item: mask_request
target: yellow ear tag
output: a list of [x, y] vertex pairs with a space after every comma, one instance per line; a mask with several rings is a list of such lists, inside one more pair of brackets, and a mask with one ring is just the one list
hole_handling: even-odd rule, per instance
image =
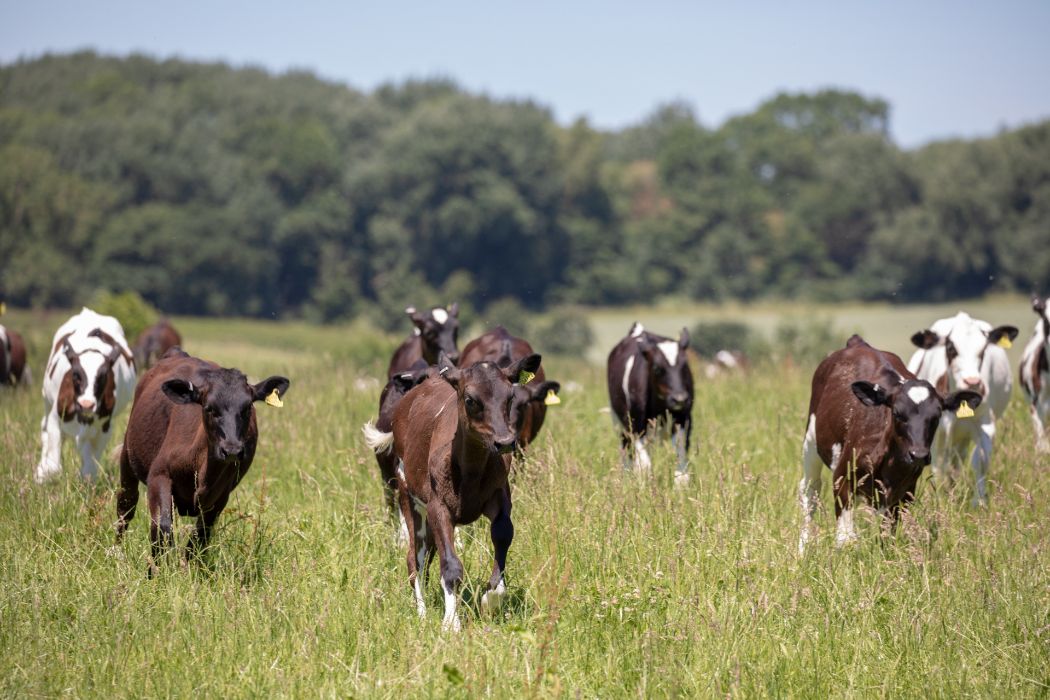
[[0, 302], [0, 316], [4, 315], [6, 312], [6, 305], [4, 302]]
[[266, 397], [265, 402], [266, 404], [274, 407], [279, 408], [283, 407], [283, 402], [280, 397], [276, 388]]
[[969, 406], [968, 402], [963, 401], [956, 413], [957, 418], [968, 418], [974, 416], [974, 411]]
[[535, 378], [535, 374], [526, 370], [521, 370], [518, 379], [518, 383], [522, 385], [528, 384], [531, 380]]
[[544, 400], [544, 404], [548, 406], [557, 405], [561, 403], [560, 397], [552, 390], [548, 390], [548, 392]]
[[1004, 335], [999, 338], [997, 345], [1005, 349], [1008, 349], [1012, 347], [1012, 343], [1008, 336]]

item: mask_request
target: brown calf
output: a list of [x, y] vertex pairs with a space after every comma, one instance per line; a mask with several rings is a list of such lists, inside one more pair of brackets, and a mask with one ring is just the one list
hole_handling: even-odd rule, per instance
[[136, 511], [139, 482], [146, 484], [151, 523], [150, 534], [154, 562], [162, 549], [172, 543], [173, 508], [181, 516], [196, 516], [197, 522], [186, 556], [207, 545], [212, 526], [226, 505], [230, 494], [250, 467], [255, 454], [258, 432], [253, 402], [263, 400], [277, 404], [288, 388], [290, 380], [276, 375], [252, 386], [237, 369], [227, 369], [175, 350], [149, 370], [138, 384], [120, 458], [121, 483], [117, 494], [118, 542]]
[[141, 332], [136, 340], [133, 350], [136, 365], [141, 371], [150, 368], [170, 349], [182, 345], [182, 339], [180, 335], [168, 319], [164, 318]]
[[[524, 339], [511, 335], [504, 327], [498, 326], [492, 330], [472, 340], [464, 347], [459, 363], [460, 367], [468, 367], [483, 361], [493, 362], [499, 367], [503, 368], [534, 353], [532, 346]], [[556, 403], [557, 399], [550, 399], [551, 392], [555, 397], [561, 386], [555, 382], [546, 382], [544, 369], [540, 366], [535, 371], [535, 378], [530, 381], [538, 384], [531, 387], [534, 400], [529, 403], [527, 409], [521, 413], [521, 423], [517, 427], [519, 434], [519, 447], [524, 449], [536, 438], [544, 422], [548, 402]], [[543, 384], [548, 391], [540, 391], [537, 387]]]
[[501, 368], [489, 361], [458, 370], [442, 354], [438, 367], [440, 375], [429, 378], [404, 397], [395, 410], [392, 441], [398, 460], [398, 498], [409, 530], [408, 573], [420, 616], [425, 614], [421, 579], [437, 548], [445, 601], [444, 628], [459, 629], [456, 607], [464, 567], [454, 551], [454, 527], [476, 521], [482, 514], [489, 518], [495, 561], [487, 592], [482, 597], [482, 607], [488, 611], [497, 607], [506, 589], [504, 579], [506, 557], [514, 532], [511, 516], [511, 495], [508, 480], [512, 452], [518, 440], [519, 415], [543, 388], [539, 383], [516, 384], [523, 371], [536, 373], [542, 357], [534, 354]]
[[0, 385], [15, 385], [31, 383], [31, 373], [26, 365], [26, 349], [24, 340], [19, 333], [8, 327], [0, 326]]
[[858, 495], [877, 505], [889, 524], [895, 524], [902, 508], [912, 501], [917, 480], [930, 461], [930, 448], [943, 410], [957, 411], [965, 401], [971, 409], [981, 404], [981, 394], [968, 390], [956, 391], [943, 398], [929, 382], [915, 378], [897, 355], [875, 349], [855, 334], [844, 348], [829, 355], [814, 372], [808, 422], [802, 449], [804, 475], [798, 489], [804, 519], [798, 547], [801, 554], [812, 535], [813, 519], [821, 483], [822, 463], [832, 470], [838, 545], [856, 539], [853, 521], [854, 498]]

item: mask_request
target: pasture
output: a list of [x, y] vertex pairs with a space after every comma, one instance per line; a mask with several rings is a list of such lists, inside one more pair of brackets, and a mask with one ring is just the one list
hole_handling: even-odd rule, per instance
[[[603, 365], [578, 359], [544, 358], [548, 377], [563, 382], [562, 399], [513, 477], [515, 538], [507, 561], [508, 600], [499, 617], [485, 616], [477, 604], [492, 567], [487, 521], [463, 529], [463, 633], [442, 633], [436, 561], [426, 588], [429, 616], [420, 622], [406, 581], [405, 550], [394, 546], [374, 458], [360, 439], [360, 426], [376, 414], [381, 375], [399, 338], [379, 335], [364, 325], [321, 328], [295, 323], [176, 319], [190, 353], [243, 369], [254, 380], [279, 372], [292, 380], [282, 410], [258, 404], [260, 439], [255, 462], [220, 519], [205, 561], [185, 565], [173, 555], [154, 580], [147, 580], [148, 515], [142, 506], [119, 548], [114, 545], [116, 463], [108, 459], [96, 486], [80, 484], [72, 446], [64, 447], [62, 478], [38, 487], [30, 475], [39, 456], [40, 378], [52, 332], [66, 316], [11, 312], [2, 320], [26, 335], [35, 379], [31, 390], [0, 392], [0, 696], [365, 697], [704, 697], [719, 696], [1038, 697], [1050, 694], [1050, 458], [1037, 455], [1017, 379], [990, 470], [990, 506], [970, 506], [972, 474], [963, 471], [955, 489], [935, 489], [924, 475], [915, 504], [894, 537], [879, 537], [877, 522], [862, 523], [860, 543], [836, 550], [827, 475], [820, 536], [801, 559], [797, 554], [799, 455], [813, 366], [759, 368], [749, 375], [697, 381], [690, 485], [672, 489], [674, 454], [669, 442], [654, 446], [655, 476], [645, 481], [623, 471], [609, 417]], [[872, 342], [903, 353], [909, 334], [959, 305], [939, 307], [790, 309], [783, 312], [831, 317], [842, 332], [865, 331]], [[598, 345], [588, 357], [602, 357], [636, 317], [662, 333], [725, 313], [763, 327], [778, 311], [697, 309], [687, 312], [661, 309], [595, 313]], [[1022, 328], [1011, 358], [1015, 365], [1035, 319], [1024, 299], [964, 305], [973, 315]], [[122, 438], [128, 412], [119, 417], [112, 446]], [[193, 520], [178, 520], [178, 539], [185, 540]]]

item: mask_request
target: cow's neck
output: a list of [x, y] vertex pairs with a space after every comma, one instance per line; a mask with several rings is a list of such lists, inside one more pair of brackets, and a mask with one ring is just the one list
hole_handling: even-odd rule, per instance
[[461, 424], [453, 440], [453, 456], [463, 475], [476, 475], [483, 472], [488, 461], [490, 450], [483, 442], [472, 436]]

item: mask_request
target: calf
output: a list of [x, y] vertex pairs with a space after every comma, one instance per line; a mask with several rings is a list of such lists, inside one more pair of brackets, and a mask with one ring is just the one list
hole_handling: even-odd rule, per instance
[[150, 532], [153, 560], [172, 540], [173, 510], [183, 516], [196, 516], [197, 522], [187, 550], [187, 556], [208, 543], [212, 526], [225, 507], [230, 494], [248, 470], [254, 458], [258, 434], [254, 403], [260, 399], [279, 406], [290, 380], [276, 375], [251, 385], [239, 370], [220, 368], [217, 364], [192, 357], [176, 348], [145, 373], [137, 389], [120, 457], [120, 486], [117, 493], [117, 535], [118, 543], [137, 509], [139, 482], [145, 484], [151, 521]]
[[375, 452], [377, 461], [383, 481], [385, 499], [392, 516], [400, 521], [398, 542], [407, 542], [408, 533], [407, 526], [397, 502], [396, 459], [392, 447], [392, 432], [394, 411], [401, 400], [408, 392], [431, 375], [431, 368], [421, 359], [406, 371], [391, 377], [381, 393], [379, 415], [374, 425], [370, 420], [362, 428], [367, 447]]
[[460, 355], [457, 346], [459, 324], [458, 317], [458, 303], [453, 303], [446, 308], [436, 306], [425, 313], [420, 313], [413, 306], [405, 309], [415, 327], [413, 334], [400, 345], [395, 352], [388, 367], [388, 379], [399, 373], [409, 370], [417, 361], [422, 360], [428, 365], [435, 365], [440, 353], [444, 352], [453, 364], [457, 363]]
[[182, 339], [180, 335], [168, 319], [164, 318], [153, 325], [143, 330], [136, 339], [133, 352], [137, 367], [141, 370], [147, 370], [170, 349], [182, 345]]
[[109, 440], [113, 419], [131, 399], [136, 383], [134, 364], [120, 324], [115, 318], [98, 314], [90, 309], [84, 308], [60, 327], [56, 333], [43, 380], [44, 416], [41, 423], [41, 458], [35, 470], [35, 479], [39, 484], [60, 471], [61, 447], [63, 435], [74, 438], [81, 457], [81, 477], [92, 481]]
[[[519, 360], [534, 354], [533, 348], [526, 340], [512, 335], [503, 326], [498, 326], [492, 330], [469, 342], [464, 348], [459, 365], [466, 367], [484, 361], [494, 362], [499, 368], [507, 367]], [[536, 381], [537, 385], [531, 387], [534, 398], [520, 415], [521, 422], [517, 427], [519, 435], [518, 444], [521, 449], [527, 447], [537, 436], [544, 422], [547, 406], [560, 403], [557, 396], [560, 386], [557, 382], [546, 382], [544, 369], [541, 365], [535, 372], [535, 378], [528, 381]]]
[[632, 454], [635, 468], [642, 471], [651, 471], [651, 460], [646, 449], [646, 436], [655, 423], [670, 419], [673, 443], [677, 453], [676, 485], [687, 483], [689, 478], [687, 470], [691, 433], [691, 412], [694, 395], [693, 377], [689, 366], [686, 352], [689, 342], [688, 331], [683, 328], [678, 341], [648, 332], [637, 322], [632, 325], [628, 335], [617, 344], [609, 354], [607, 366], [607, 382], [614, 423], [621, 435], [621, 450], [626, 468]]
[[30, 384], [32, 373], [26, 365], [26, 349], [24, 340], [20, 334], [12, 329], [0, 325], [0, 385], [11, 385]]
[[932, 383], [941, 393], [961, 389], [971, 390], [981, 394], [983, 400], [972, 419], [960, 419], [952, 412], [944, 412], [932, 449], [932, 466], [935, 476], [949, 475], [956, 471], [955, 467], [969, 457], [976, 481], [974, 502], [980, 504], [987, 503], [986, 479], [996, 432], [996, 419], [1004, 414], [1012, 388], [1012, 376], [1007, 355], [1004, 349], [1019, 334], [1015, 326], [999, 326], [994, 328], [986, 322], [974, 319], [964, 312], [959, 312], [956, 316], [939, 320], [928, 329], [915, 333], [910, 340], [919, 348], [908, 362], [908, 369], [918, 377]]
[[901, 508], [913, 499], [916, 482], [930, 459], [930, 447], [944, 411], [957, 411], [965, 401], [972, 410], [982, 402], [982, 394], [969, 390], [956, 391], [943, 398], [929, 382], [915, 377], [895, 354], [875, 349], [855, 334], [844, 348], [829, 355], [817, 368], [813, 377], [808, 421], [802, 448], [803, 476], [798, 487], [803, 523], [798, 547], [801, 554], [813, 533], [813, 515], [816, 510], [821, 483], [822, 463], [831, 469], [837, 526], [837, 544], [856, 539], [853, 521], [854, 498], [859, 495], [876, 504], [890, 523], [896, 523]]
[[1050, 451], [1050, 442], [1047, 438], [1046, 427], [1047, 418], [1050, 413], [1050, 362], [1048, 362], [1048, 349], [1050, 349], [1050, 316], [1048, 316], [1046, 300], [1037, 297], [1032, 299], [1032, 307], [1039, 319], [1036, 323], [1032, 336], [1025, 348], [1020, 365], [1020, 381], [1027, 398], [1036, 438], [1037, 450], [1044, 453]]
[[420, 616], [426, 615], [421, 580], [436, 550], [438, 554], [445, 605], [444, 628], [458, 630], [460, 625], [456, 609], [463, 568], [454, 548], [454, 527], [476, 521], [482, 514], [489, 518], [495, 561], [487, 592], [482, 597], [483, 610], [496, 608], [506, 591], [504, 576], [507, 552], [515, 534], [511, 518], [511, 494], [508, 479], [512, 453], [518, 440], [519, 415], [543, 388], [539, 383], [516, 384], [523, 372], [535, 373], [540, 366], [541, 356], [534, 354], [501, 368], [489, 361], [458, 370], [444, 354], [439, 361], [439, 375], [429, 378], [405, 396], [394, 411], [393, 433], [384, 437], [383, 443], [392, 443], [398, 459], [398, 500], [409, 529], [408, 574]]

